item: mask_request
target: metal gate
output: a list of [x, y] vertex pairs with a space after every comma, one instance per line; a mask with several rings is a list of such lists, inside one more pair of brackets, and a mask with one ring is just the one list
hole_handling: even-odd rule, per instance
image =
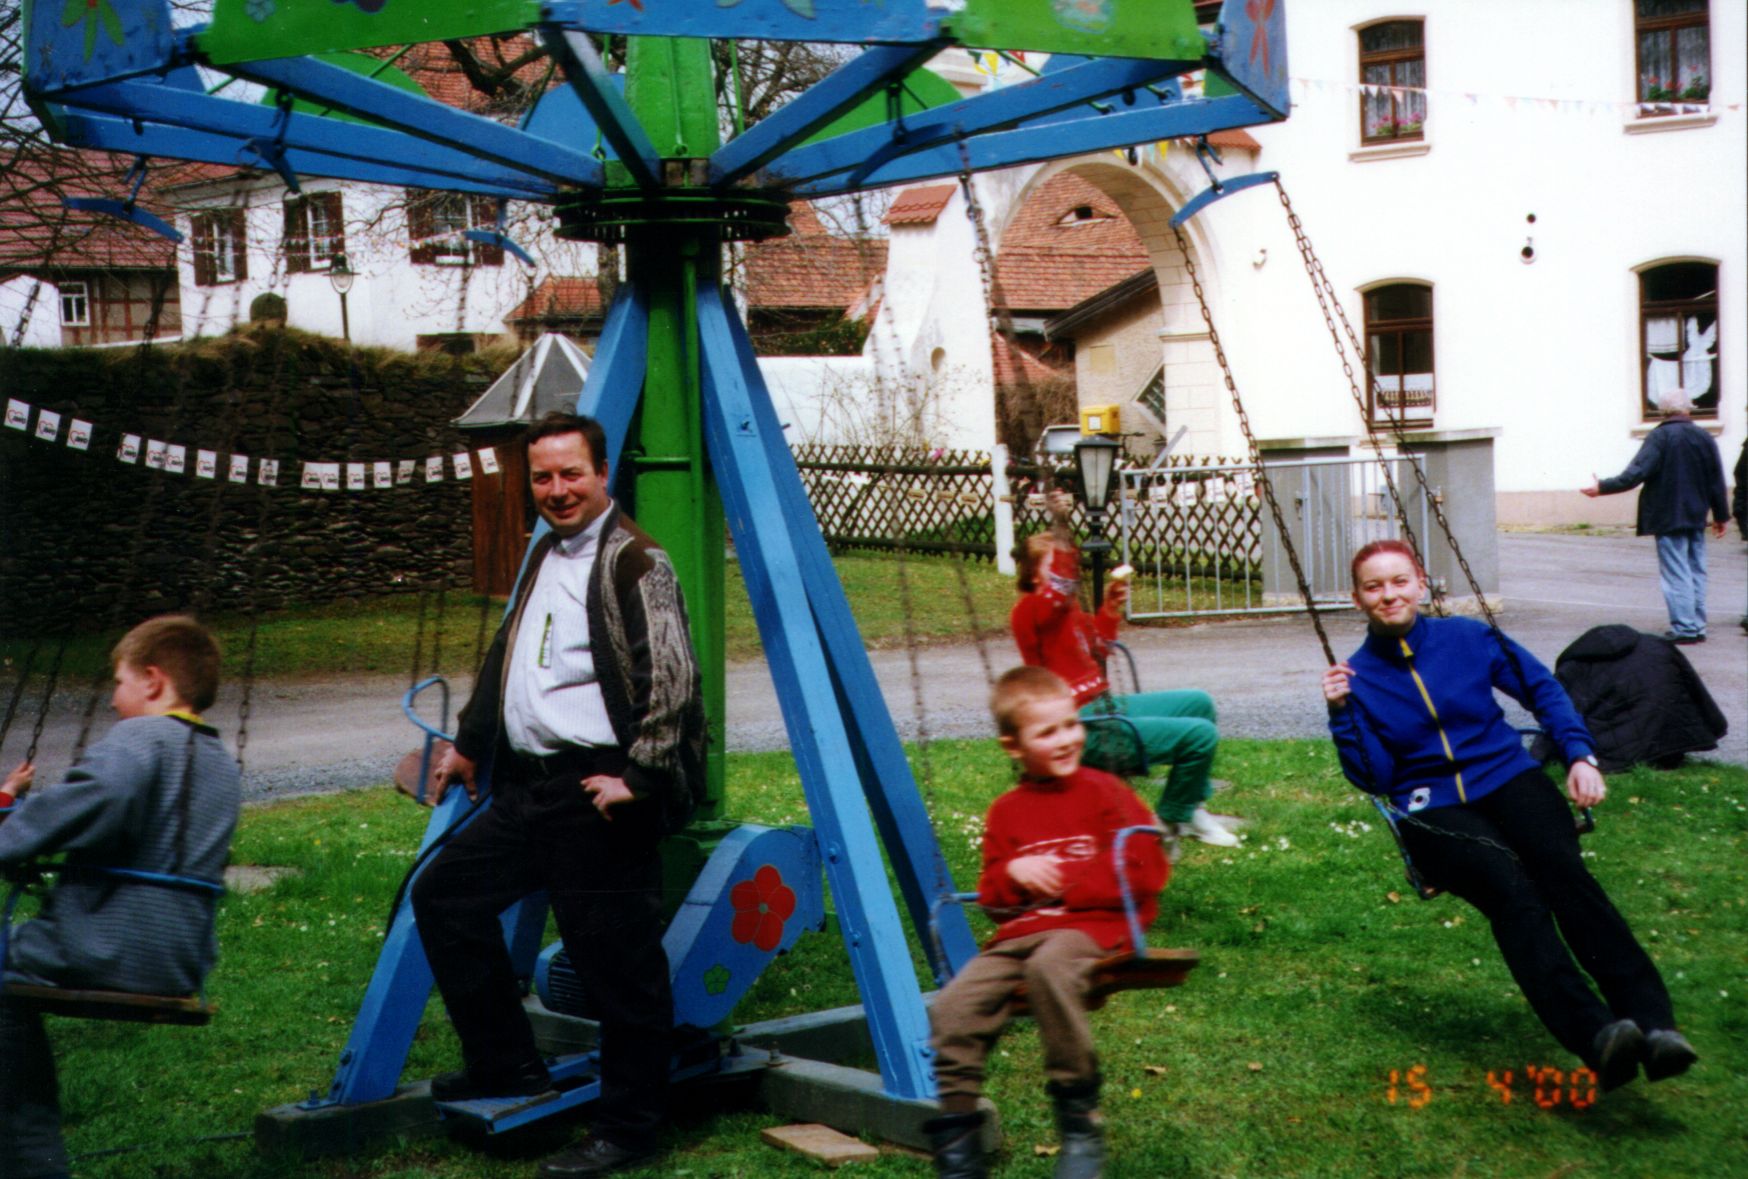
[[[1305, 609], [1285, 549], [1263, 502], [1250, 465], [1133, 469], [1119, 472], [1120, 553], [1136, 572], [1127, 617], [1138, 619], [1297, 611]], [[1418, 457], [1314, 459], [1267, 464], [1267, 472], [1291, 532], [1291, 540], [1318, 603], [1340, 604], [1350, 600], [1349, 560], [1356, 549], [1371, 540], [1401, 535], [1384, 476], [1385, 463], [1406, 501], [1417, 537], [1427, 537], [1428, 507], [1408, 464]]]

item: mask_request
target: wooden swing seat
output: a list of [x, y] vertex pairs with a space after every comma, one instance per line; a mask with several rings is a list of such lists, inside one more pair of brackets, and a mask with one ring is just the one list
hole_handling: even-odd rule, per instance
[[[1101, 1009], [1114, 993], [1131, 990], [1156, 989], [1183, 985], [1190, 971], [1199, 964], [1199, 952], [1193, 949], [1148, 948], [1139, 952], [1123, 952], [1101, 959], [1094, 967], [1085, 1005], [1088, 1011]], [[1030, 1013], [1024, 984], [1010, 998], [1010, 1011], [1016, 1016]]]
[[74, 989], [21, 983], [7, 983], [3, 988], [6, 997], [46, 1014], [77, 1018], [169, 1025], [204, 1026], [210, 1021], [214, 1009], [199, 996], [164, 996], [101, 990]]

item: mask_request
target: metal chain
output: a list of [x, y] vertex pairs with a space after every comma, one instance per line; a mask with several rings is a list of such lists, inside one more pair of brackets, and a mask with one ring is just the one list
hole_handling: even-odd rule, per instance
[[421, 586], [419, 593], [411, 671], [408, 685], [409, 690], [418, 685], [423, 665], [423, 646], [429, 589]]
[[[70, 629], [62, 634], [46, 678], [42, 701], [34, 721], [29, 745], [25, 757], [25, 762], [34, 762], [48, 713], [57, 685], [70, 634]], [[73, 758], [76, 762], [78, 755], [77, 750]]]
[[18, 707], [25, 692], [42, 644], [41, 638], [37, 637], [33, 642], [27, 653], [10, 696], [3, 720], [0, 720], [0, 748], [3, 748], [5, 740], [11, 729]]
[[[1297, 246], [1354, 401], [1370, 435], [1374, 438], [1365, 399], [1336, 323], [1337, 314], [1354, 345], [1356, 355], [1364, 362], [1365, 352], [1360, 347], [1317, 257], [1298, 217], [1277, 177], [1275, 186], [1287, 213]], [[1379, 453], [1379, 465], [1401, 529], [1422, 567], [1426, 566], [1426, 553], [1411, 524], [1406, 504], [1400, 492], [1390, 463]], [[1435, 609], [1443, 613], [1443, 589], [1436, 582], [1432, 587]], [[1372, 382], [1368, 363], [1365, 368], [1368, 385]]]
[[[1410, 466], [1428, 505], [1477, 603], [1478, 608], [1490, 627], [1497, 632], [1499, 624], [1443, 510], [1441, 498], [1433, 493], [1419, 464], [1411, 462]], [[1276, 184], [1279, 197], [1297, 237], [1304, 240], [1313, 281], [1333, 294], [1333, 286], [1305, 236], [1302, 225], [1285, 190], [1277, 179]], [[1414, 451], [1406, 436], [1399, 407], [1397, 415], [1389, 416], [1393, 440], [1399, 451], [1413, 458]], [[1334, 300], [1336, 313], [1356, 352], [1363, 355], [1363, 351], [1339, 301]], [[1375, 426], [1361, 401], [1362, 419], [1369, 435], [1376, 437]]]
[[1187, 241], [1180, 227], [1174, 226], [1173, 232], [1215, 354], [1224, 382], [1244, 436], [1250, 461], [1256, 476], [1256, 483], [1268, 506], [1314, 628], [1328, 663], [1333, 666], [1337, 661], [1317, 607], [1309, 580], [1304, 572], [1283, 513], [1262, 460], [1256, 439], [1225, 353]]

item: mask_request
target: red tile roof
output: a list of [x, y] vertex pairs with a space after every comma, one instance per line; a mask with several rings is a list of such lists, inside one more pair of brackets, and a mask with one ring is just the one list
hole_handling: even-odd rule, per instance
[[[39, 155], [21, 153], [0, 175], [0, 269], [173, 269], [176, 264], [175, 244], [132, 223], [102, 214], [67, 210], [60, 205], [61, 196], [93, 196], [124, 200], [128, 189], [126, 179], [133, 159], [101, 152], [57, 150]], [[173, 223], [173, 207], [153, 195], [161, 187], [192, 174], [186, 165], [155, 165], [139, 205]]]
[[531, 295], [504, 317], [506, 322], [513, 323], [530, 320], [544, 320], [601, 317], [604, 307], [599, 284], [594, 277], [549, 277], [540, 283]]
[[886, 271], [887, 241], [844, 237], [828, 232], [808, 202], [794, 202], [791, 207], [792, 235], [753, 244], [747, 248], [744, 260], [747, 296], [751, 306], [767, 309], [847, 309], [865, 297], [871, 284]]
[[1016, 387], [1022, 384], [1035, 385], [1047, 383], [1057, 379], [1072, 377], [1072, 367], [1066, 364], [1059, 367], [1046, 357], [1056, 350], [1049, 349], [1043, 357], [1038, 352], [1048, 349], [1047, 345], [1036, 344], [1024, 339], [1017, 341], [998, 335], [992, 339], [992, 356], [997, 387]]
[[954, 183], [908, 188], [900, 192], [887, 212], [884, 220], [887, 225], [924, 225], [933, 223], [950, 200], [957, 187]]
[[[998, 242], [996, 272], [1001, 297], [1011, 311], [1060, 311], [1075, 305], [1148, 265], [1149, 257], [1136, 232], [1114, 200], [1086, 180], [1066, 171], [1052, 178], [1027, 198]], [[1091, 215], [1077, 218], [1077, 209]]]

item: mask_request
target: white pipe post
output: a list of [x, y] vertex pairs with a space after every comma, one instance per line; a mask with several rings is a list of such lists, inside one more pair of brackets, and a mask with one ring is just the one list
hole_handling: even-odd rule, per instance
[[992, 448], [992, 488], [994, 500], [994, 520], [997, 570], [1004, 576], [1014, 576], [1016, 568], [1013, 552], [1015, 544], [1013, 502], [1011, 488], [1007, 477], [1008, 451], [1004, 444], [997, 443]]

